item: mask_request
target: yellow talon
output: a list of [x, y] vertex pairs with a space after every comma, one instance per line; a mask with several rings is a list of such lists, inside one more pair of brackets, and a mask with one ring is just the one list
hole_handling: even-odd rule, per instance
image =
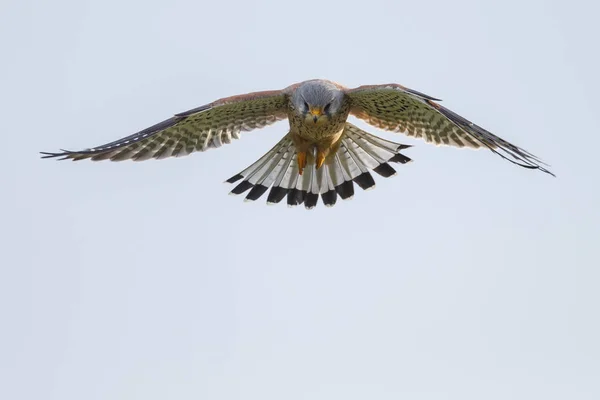
[[307, 160], [307, 156], [306, 152], [298, 152], [297, 157], [298, 168], [299, 170], [299, 175], [302, 175], [303, 171], [304, 167], [305, 168]]
[[326, 157], [324, 153], [320, 151], [317, 152], [316, 163], [316, 169], [318, 169], [322, 166], [324, 162]]

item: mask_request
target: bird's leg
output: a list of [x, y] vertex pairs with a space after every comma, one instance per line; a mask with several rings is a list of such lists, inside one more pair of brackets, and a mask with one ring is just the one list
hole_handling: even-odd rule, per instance
[[302, 175], [303, 171], [307, 164], [308, 151], [311, 150], [312, 152], [311, 142], [303, 138], [297, 134], [290, 133], [292, 139], [295, 145], [297, 154], [297, 160], [299, 175]]
[[335, 153], [339, 147], [340, 137], [331, 137], [316, 144], [316, 157], [315, 161], [316, 169], [318, 169], [324, 164], [326, 160], [330, 155]]
[[341, 129], [336, 135], [324, 138], [320, 141], [316, 143], [316, 154], [315, 163], [316, 169], [319, 169], [325, 162], [329, 156], [336, 153], [340, 145], [343, 132]]
[[322, 165], [324, 162], [326, 158], [326, 152], [323, 151], [319, 149], [318, 148], [317, 152], [315, 164], [316, 164], [316, 169], [319, 169]]
[[297, 154], [297, 160], [299, 172], [299, 175], [303, 175], [302, 174], [307, 162], [307, 155], [306, 151], [298, 151]]

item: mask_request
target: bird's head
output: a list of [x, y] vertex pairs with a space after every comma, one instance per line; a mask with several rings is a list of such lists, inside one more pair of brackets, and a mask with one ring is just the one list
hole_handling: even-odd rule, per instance
[[341, 109], [344, 93], [337, 86], [325, 81], [308, 81], [297, 88], [292, 97], [292, 101], [297, 114], [303, 117], [307, 125], [319, 124], [327, 121]]

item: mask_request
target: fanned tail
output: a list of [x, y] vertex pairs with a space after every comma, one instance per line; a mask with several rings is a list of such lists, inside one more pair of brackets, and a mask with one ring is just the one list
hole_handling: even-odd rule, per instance
[[347, 122], [339, 147], [335, 153], [328, 156], [322, 167], [315, 169], [314, 154], [309, 155], [303, 174], [299, 175], [296, 149], [289, 133], [267, 153], [243, 171], [228, 179], [227, 182], [232, 183], [242, 180], [231, 190], [231, 194], [239, 195], [249, 190], [245, 198], [246, 202], [259, 199], [271, 187], [267, 199], [267, 204], [276, 204], [287, 198], [288, 207], [304, 204], [306, 209], [314, 209], [320, 196], [323, 204], [329, 207], [335, 205], [338, 196], [344, 200], [353, 198], [355, 183], [364, 190], [374, 188], [375, 182], [369, 171], [373, 171], [386, 178], [395, 175], [396, 171], [389, 163], [406, 163], [413, 160], [398, 152], [411, 146], [385, 140], [364, 131]]

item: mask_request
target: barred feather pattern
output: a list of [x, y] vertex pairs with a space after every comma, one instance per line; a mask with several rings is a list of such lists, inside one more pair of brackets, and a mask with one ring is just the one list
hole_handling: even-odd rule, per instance
[[431, 107], [424, 99], [410, 93], [390, 87], [374, 88], [360, 90], [355, 89], [348, 92], [353, 105], [352, 114], [372, 125], [385, 130], [404, 133], [409, 136], [423, 139], [427, 142], [437, 145], [448, 145], [458, 147], [480, 148], [480, 144], [473, 138]]
[[185, 156], [193, 152], [216, 148], [240, 138], [240, 132], [261, 128], [286, 118], [287, 96], [280, 91], [267, 91], [226, 98], [176, 115], [149, 128], [113, 142], [79, 151], [70, 151], [64, 150], [58, 153], [43, 153], [45, 158], [55, 158], [76, 160], [89, 159], [96, 161], [104, 160], [119, 161], [130, 159], [137, 161]]
[[270, 189], [267, 199], [267, 204], [276, 204], [286, 198], [288, 206], [304, 205], [306, 209], [314, 209], [320, 197], [325, 206], [331, 207], [336, 204], [338, 196], [344, 200], [353, 198], [355, 183], [364, 190], [375, 188], [375, 182], [369, 171], [373, 171], [384, 177], [394, 176], [397, 172], [388, 162], [405, 164], [412, 160], [398, 151], [411, 146], [385, 140], [370, 134], [347, 122], [336, 154], [331, 154], [321, 168], [315, 169], [314, 154], [309, 154], [308, 162], [302, 175], [299, 175], [296, 150], [289, 133], [260, 159], [241, 172], [226, 181], [230, 183], [241, 181], [231, 190], [231, 194], [238, 195], [248, 191], [245, 201], [255, 201]]
[[423, 139], [436, 145], [448, 145], [458, 147], [481, 148], [487, 148], [510, 162], [529, 169], [537, 169], [554, 176], [554, 174], [545, 168], [546, 164], [534, 155], [519, 147], [499, 137], [435, 102], [440, 100], [397, 84], [363, 86], [346, 91], [352, 103], [351, 114], [363, 120], [372, 125], [385, 130], [404, 133], [410, 136]]

